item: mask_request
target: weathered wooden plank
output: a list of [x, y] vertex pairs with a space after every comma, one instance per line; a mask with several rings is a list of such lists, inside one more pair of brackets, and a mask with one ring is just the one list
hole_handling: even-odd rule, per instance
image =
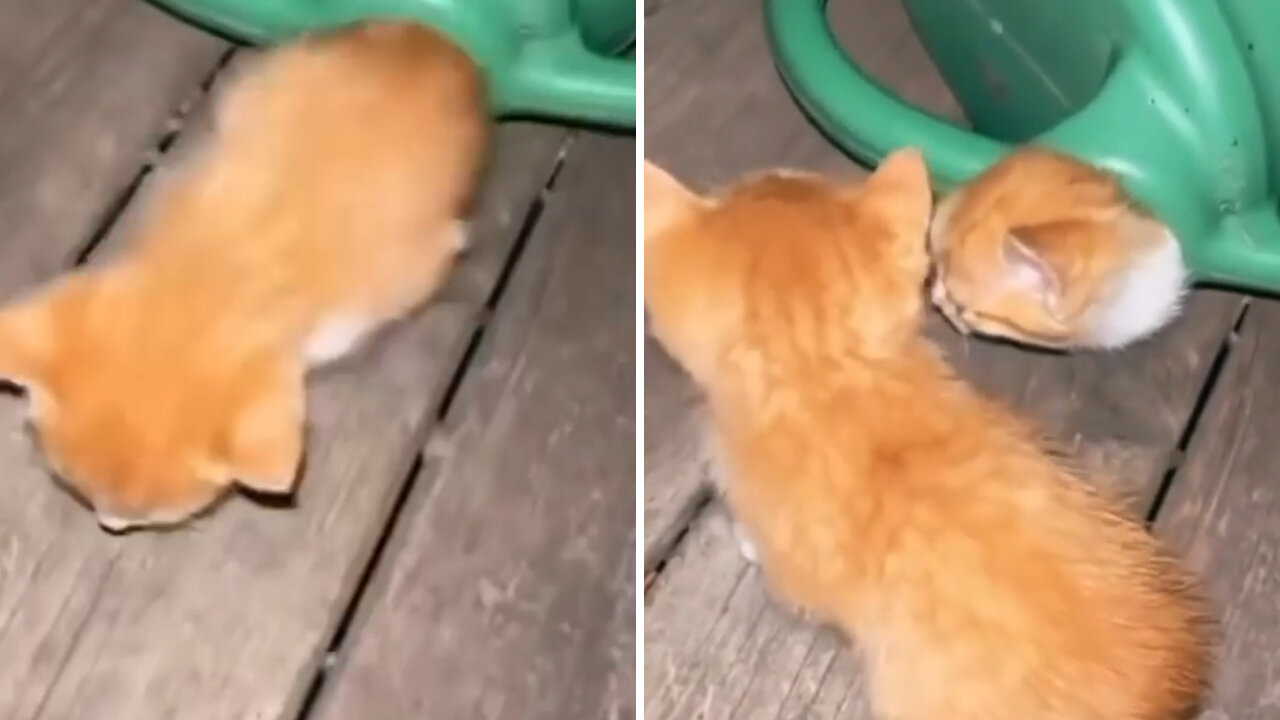
[[405, 522], [400, 523], [353, 626], [353, 638], [317, 707], [316, 719], [375, 718], [634, 718], [635, 604], [635, 429], [634, 140], [592, 135], [576, 141], [491, 325], [446, 420], [455, 429], [442, 454], [434, 488], [419, 486]]
[[6, 19], [0, 26], [0, 169], [0, 216], [6, 224], [0, 242], [0, 298], [64, 268], [139, 168], [184, 99], [193, 95], [227, 49], [226, 43], [175, 21], [144, 2], [129, 0], [19, 2], [7, 0], [0, 7]]
[[644, 573], [649, 574], [661, 559], [667, 555], [679, 532], [705, 500], [710, 482], [707, 461], [710, 452], [699, 398], [696, 391], [673, 362], [651, 338], [645, 341], [644, 385], [644, 532]]
[[1174, 481], [1155, 523], [1155, 532], [1188, 558], [1205, 583], [1220, 628], [1221, 641], [1211, 700], [1200, 717], [1204, 720], [1260, 720], [1280, 715], [1280, 522], [1280, 451], [1277, 444], [1280, 430], [1280, 301], [1255, 299], [1242, 324], [1240, 332]]
[[[505, 262], [526, 213], [548, 177], [566, 138], [564, 130], [513, 124], [502, 129], [474, 230], [476, 247], [434, 305], [381, 337], [358, 357], [318, 374], [310, 381], [308, 459], [297, 508], [278, 512], [237, 499], [211, 518], [183, 532], [108, 537], [45, 477], [13, 411], [4, 415], [0, 456], [9, 475], [24, 483], [25, 505], [0, 525], [0, 557], [6, 557], [0, 603], [0, 664], [15, 671], [0, 674], [0, 714], [15, 718], [291, 718], [333, 632], [388, 515], [392, 501], [434, 419], [435, 408]], [[113, 229], [100, 251], [111, 253], [125, 238]], [[208, 117], [199, 115], [191, 124], [206, 129]], [[147, 186], [130, 209], [147, 202]], [[116, 228], [128, 228], [132, 212]]]
[[[147, 153], [167, 131], [167, 123], [216, 66], [226, 43], [171, 20], [150, 6], [131, 0], [106, 0], [88, 5], [74, 0], [51, 0], [37, 3], [6, 2], [0, 5], [8, 20], [0, 25], [0, 190], [0, 216], [7, 222], [0, 243], [0, 297], [7, 298], [63, 269], [95, 232], [95, 226], [132, 180]], [[77, 582], [91, 589], [107, 572], [114, 554], [90, 528], [66, 524], [83, 512], [53, 490], [23, 430], [21, 400], [7, 394], [0, 398], [0, 457], [6, 501], [0, 504], [0, 668], [0, 715], [17, 720], [39, 715], [47, 689], [61, 671], [62, 651], [71, 641], [93, 595], [71, 591]]]
[[650, 591], [644, 626], [645, 718], [700, 718], [708, 720], [871, 718], [855, 708], [865, 703], [856, 656], [834, 630], [819, 627], [775, 604], [761, 584], [757, 569], [742, 560], [726, 514], [719, 507], [700, 515]]
[[[697, 557], [681, 548], [646, 593], [651, 605], [646, 615], [646, 711], [659, 720], [691, 717], [699, 709], [711, 717], [865, 717], [855, 655], [833, 649], [840, 643], [805, 624], [787, 625], [772, 605], [742, 601], [742, 593], [758, 592], [753, 572], [735, 586], [719, 579], [746, 571], [732, 542], [698, 524], [681, 543], [710, 543], [715, 549]], [[1182, 319], [1155, 339], [1117, 354], [1048, 355], [957, 336], [936, 319], [931, 329], [961, 373], [983, 391], [1005, 400], [1072, 449], [1110, 486], [1131, 495], [1134, 508], [1141, 512], [1150, 502], [1221, 343], [1242, 308], [1243, 299], [1230, 293], [1197, 291]], [[798, 167], [849, 177], [865, 174], [806, 122], [771, 67], [760, 13], [745, 13], [731, 0], [666, 4], [646, 24], [646, 154], [704, 190], [760, 167]], [[831, 5], [833, 25], [852, 55], [885, 84], [911, 101], [960, 123], [963, 118], [912, 32], [898, 4], [861, 0]], [[661, 473], [646, 468], [645, 517], [659, 519], [658, 527], [645, 526], [646, 547], [659, 548], [681, 528], [683, 510], [704, 490], [706, 451], [691, 452], [685, 423], [668, 420], [646, 429], [646, 457], [673, 458]], [[687, 385], [676, 379], [646, 386], [646, 406], [698, 408]], [[770, 638], [748, 639], [756, 627], [769, 628]], [[659, 631], [657, 627], [686, 627], [688, 631]], [[714, 618], [697, 614], [714, 608]]]

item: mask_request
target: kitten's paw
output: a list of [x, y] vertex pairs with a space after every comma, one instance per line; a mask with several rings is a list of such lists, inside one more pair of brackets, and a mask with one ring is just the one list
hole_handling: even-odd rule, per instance
[[306, 340], [303, 349], [304, 362], [310, 367], [325, 365], [353, 352], [368, 333], [372, 330], [374, 323], [367, 319], [353, 314], [335, 313], [318, 323]]
[[748, 533], [741, 524], [734, 522], [734, 533], [738, 543], [740, 551], [744, 559], [753, 564], [758, 564], [758, 554], [756, 546]]
[[939, 279], [935, 279], [930, 288], [930, 297], [933, 304], [940, 309], [950, 304], [947, 292], [944, 283]]
[[449, 229], [451, 247], [460, 255], [465, 254], [471, 250], [474, 244], [470, 231], [469, 223], [464, 220], [454, 220]]
[[941, 280], [936, 280], [931, 289], [931, 299], [934, 306], [943, 316], [952, 327], [956, 331], [962, 335], [970, 335], [970, 327], [964, 320], [957, 306], [952, 302], [944, 284]]

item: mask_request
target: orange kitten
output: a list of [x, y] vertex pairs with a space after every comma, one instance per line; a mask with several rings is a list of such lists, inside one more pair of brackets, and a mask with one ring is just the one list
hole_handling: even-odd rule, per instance
[[1187, 578], [1143, 529], [1066, 465], [1048, 456], [1027, 424], [957, 379], [922, 332], [928, 259], [924, 241], [931, 201], [926, 170], [918, 152], [893, 154], [864, 185], [835, 185], [813, 176], [774, 173], [741, 182], [717, 198], [699, 198], [656, 167], [645, 165], [645, 299], [655, 335], [704, 388], [726, 463], [729, 507], [754, 542], [765, 578], [778, 597], [836, 623], [857, 638], [867, 657], [874, 705], [885, 720], [1171, 720], [1198, 700], [1208, 664], [1199, 603], [1190, 597]]
[[304, 447], [304, 370], [348, 352], [368, 332], [416, 307], [439, 285], [464, 242], [462, 219], [477, 180], [487, 140], [488, 119], [482, 78], [467, 56], [435, 31], [399, 22], [374, 22], [310, 37], [266, 55], [218, 103], [216, 134], [199, 158], [164, 187], [126, 251], [109, 264], [71, 274], [0, 310], [0, 374], [26, 387], [42, 448], [56, 473], [93, 508], [107, 529], [177, 523], [207, 508], [235, 483], [274, 495], [291, 493]]
[[1118, 348], [1154, 333], [1178, 315], [1188, 276], [1177, 241], [1167, 227], [1136, 206], [1113, 175], [1060, 153], [1043, 148], [1027, 147], [1014, 152], [940, 202], [930, 232], [930, 246], [936, 265], [933, 301], [956, 328], [1053, 348], [1080, 347]]

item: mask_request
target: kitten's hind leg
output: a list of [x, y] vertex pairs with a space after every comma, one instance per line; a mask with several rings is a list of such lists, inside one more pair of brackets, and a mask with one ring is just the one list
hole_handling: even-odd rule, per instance
[[318, 367], [335, 361], [354, 352], [358, 347], [365, 336], [369, 334], [375, 324], [370, 318], [352, 313], [336, 312], [322, 319], [312, 330], [305, 342], [302, 352], [304, 361], [308, 367]]

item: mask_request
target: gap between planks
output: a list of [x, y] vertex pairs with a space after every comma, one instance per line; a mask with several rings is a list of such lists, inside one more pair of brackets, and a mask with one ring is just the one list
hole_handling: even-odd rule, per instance
[[517, 236], [491, 293], [477, 317], [475, 326], [434, 411], [435, 422], [401, 482], [387, 519], [364, 566], [326, 649], [323, 660], [316, 668], [296, 715], [297, 720], [305, 720], [312, 715], [331, 671], [339, 661], [354, 620], [359, 612], [376, 570], [385, 556], [390, 541], [403, 518], [411, 497], [419, 497], [421, 502], [428, 501], [434, 489], [435, 473], [427, 472], [428, 467], [448, 450], [450, 432], [448, 423], [456, 394], [475, 364], [476, 353], [500, 308], [511, 278], [546, 207], [548, 197], [553, 189], [577, 134], [570, 134], [554, 160], [544, 183], [535, 196], [522, 221]]
[[[416, 717], [428, 706], [443, 717], [470, 717], [479, 706], [486, 717], [631, 717], [634, 652], [634, 506], [634, 330], [634, 189], [617, 185], [634, 183], [634, 140], [589, 134], [578, 142], [521, 262], [452, 412], [448, 440], [430, 447], [423, 485], [432, 495], [416, 492], [377, 573], [346, 650], [317, 707], [316, 717]], [[421, 635], [404, 629], [436, 627]], [[609, 277], [628, 277], [622, 286]]]
[[219, 58], [209, 72], [198, 84], [190, 95], [182, 100], [165, 123], [164, 130], [149, 150], [145, 152], [138, 169], [106, 207], [89, 236], [72, 254], [70, 267], [77, 268], [89, 262], [94, 252], [110, 234], [115, 225], [124, 215], [146, 180], [156, 168], [160, 167], [170, 149], [176, 144], [193, 112], [202, 107], [221, 74], [230, 64], [240, 48], [231, 45]]
[[1250, 298], [1245, 297], [1233, 321], [1228, 328], [1214, 356], [1202, 385], [1175, 446], [1171, 450], [1165, 470], [1144, 515], [1144, 521], [1150, 527], [1155, 523], [1186, 459], [1186, 452], [1200, 426], [1200, 421], [1222, 379], [1222, 375], [1230, 356], [1235, 349], [1251, 305]]

